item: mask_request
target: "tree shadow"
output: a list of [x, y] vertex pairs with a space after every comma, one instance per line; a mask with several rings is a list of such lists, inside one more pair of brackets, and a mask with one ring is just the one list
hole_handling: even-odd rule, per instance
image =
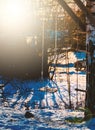
[[[35, 108], [39, 109], [50, 108], [49, 99], [50, 97], [51, 99], [52, 97], [52, 101], [54, 105], [54, 106], [58, 107], [58, 105], [56, 101], [56, 97], [54, 93], [50, 93], [50, 94], [49, 98], [48, 97], [46, 97], [48, 92], [44, 91], [40, 91], [40, 88], [45, 87], [47, 86], [51, 88], [53, 87], [49, 80], [40, 81], [42, 80], [36, 81], [24, 81], [14, 80], [9, 83], [9, 84], [4, 87], [3, 93], [3, 97], [8, 103], [10, 107], [20, 109], [24, 107], [29, 108], [35, 109]], [[43, 101], [44, 100], [45, 101], [43, 106], [42, 100]]]

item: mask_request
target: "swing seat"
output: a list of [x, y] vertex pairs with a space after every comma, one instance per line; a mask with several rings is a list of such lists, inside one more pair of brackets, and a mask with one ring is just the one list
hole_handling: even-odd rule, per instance
[[40, 91], [47, 92], [54, 93], [58, 91], [57, 88], [52, 88], [45, 86], [47, 87], [43, 87], [39, 89]]

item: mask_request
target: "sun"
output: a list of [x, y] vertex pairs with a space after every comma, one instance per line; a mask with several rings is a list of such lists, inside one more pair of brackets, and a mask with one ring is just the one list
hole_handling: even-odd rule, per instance
[[2, 2], [0, 2], [0, 13], [1, 21], [3, 29], [4, 31], [4, 27], [7, 31], [8, 27], [11, 31], [11, 29], [15, 29], [20, 26], [23, 22], [26, 16], [26, 9], [23, 1], [21, 0], [2, 0]]
[[[39, 25], [39, 21], [36, 21], [40, 18], [39, 17], [37, 14], [36, 6], [36, 2], [34, 2], [31, 0], [31, 3], [29, 2], [30, 0], [0, 0], [0, 28], [1, 34], [5, 36], [6, 34], [6, 36], [19, 35], [27, 37], [25, 36], [27, 35], [31, 36], [33, 32], [39, 28], [37, 28]], [[28, 42], [30, 42], [29, 39]]]
[[18, 17], [23, 11], [23, 9], [21, 5], [16, 2], [12, 2], [8, 3], [8, 5], [6, 7], [7, 15], [10, 17], [14, 18], [18, 18]]
[[3, 14], [4, 12], [5, 16], [7, 16], [7, 18], [11, 20], [15, 20], [19, 19], [22, 14], [23, 16], [24, 11], [25, 13], [25, 8], [23, 4], [23, 2], [21, 2], [21, 0], [20, 1], [16, 0], [7, 0], [5, 3], [3, 10]]

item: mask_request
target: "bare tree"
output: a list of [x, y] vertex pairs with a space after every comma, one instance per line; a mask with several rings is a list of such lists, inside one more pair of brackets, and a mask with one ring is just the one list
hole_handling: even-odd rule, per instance
[[[95, 25], [94, 26], [92, 22], [91, 24], [91, 22], [87, 17], [86, 23], [87, 25], [86, 32], [87, 30], [86, 39], [87, 55], [87, 75], [86, 79], [87, 77], [86, 87], [87, 91], [86, 96], [86, 102], [85, 104], [86, 108], [90, 111], [86, 111], [85, 114], [86, 118], [93, 117], [95, 117]], [[95, 18], [95, 1], [93, 0], [88, 0], [87, 2], [87, 6], [88, 10], [90, 13], [93, 19]], [[95, 23], [95, 21], [93, 22]]]

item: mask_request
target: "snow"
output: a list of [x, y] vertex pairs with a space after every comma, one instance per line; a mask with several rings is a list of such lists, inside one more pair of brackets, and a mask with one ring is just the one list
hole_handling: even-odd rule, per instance
[[[79, 130], [80, 128], [84, 128], [84, 123], [80, 124], [73, 124], [65, 122], [65, 116], [69, 116], [68, 117], [72, 115], [72, 114], [76, 116], [76, 115], [80, 115], [80, 112], [73, 112], [69, 110], [55, 110], [43, 109], [45, 110], [37, 109], [32, 109], [31, 111], [35, 116], [35, 117], [30, 119], [26, 119], [24, 116], [24, 111], [20, 110], [22, 111], [15, 109], [8, 108], [2, 107], [4, 108], [0, 108], [3, 111], [1, 112], [0, 113], [0, 128], [4, 130], [6, 129], [9, 130], [24, 130], [22, 129], [29, 130], [37, 130], [35, 129], [44, 130], [44, 129], [51, 130], [65, 130], [74, 129], [76, 130], [76, 128]], [[87, 128], [86, 126], [85, 128]]]
[[[28, 81], [22, 82], [18, 80], [11, 81], [9, 84], [7, 84], [3, 91], [1, 89], [0, 92], [1, 92], [0, 99], [0, 129], [5, 130], [57, 130], [88, 130], [92, 129], [93, 130], [95, 129], [95, 124], [94, 126], [95, 119], [92, 119], [86, 122], [84, 121], [80, 123], [79, 122], [73, 123], [66, 121], [67, 118], [78, 117], [84, 117], [84, 112], [75, 109], [80, 107], [83, 108], [85, 104], [85, 93], [83, 92], [77, 92], [76, 93], [75, 88], [77, 88], [85, 90], [86, 88], [86, 76], [85, 72], [79, 71], [77, 73], [73, 65], [73, 63], [78, 59], [76, 58], [81, 59], [82, 55], [85, 59], [85, 54], [80, 52], [81, 53], [76, 53], [70, 52], [68, 53], [69, 65], [69, 75], [71, 98], [72, 109], [70, 111], [69, 106], [69, 97], [68, 88], [69, 90], [67, 79], [67, 72], [66, 61], [62, 53], [58, 57], [58, 62], [59, 66], [57, 66], [56, 71], [55, 73], [52, 81], [48, 79], [35, 81]], [[24, 116], [26, 111], [28, 111], [34, 114], [34, 118], [30, 118], [28, 119]], [[57, 89], [56, 90], [58, 91], [51, 91], [53, 90]], [[77, 97], [78, 99], [78, 104], [77, 101]], [[28, 110], [25, 109], [30, 109]]]

